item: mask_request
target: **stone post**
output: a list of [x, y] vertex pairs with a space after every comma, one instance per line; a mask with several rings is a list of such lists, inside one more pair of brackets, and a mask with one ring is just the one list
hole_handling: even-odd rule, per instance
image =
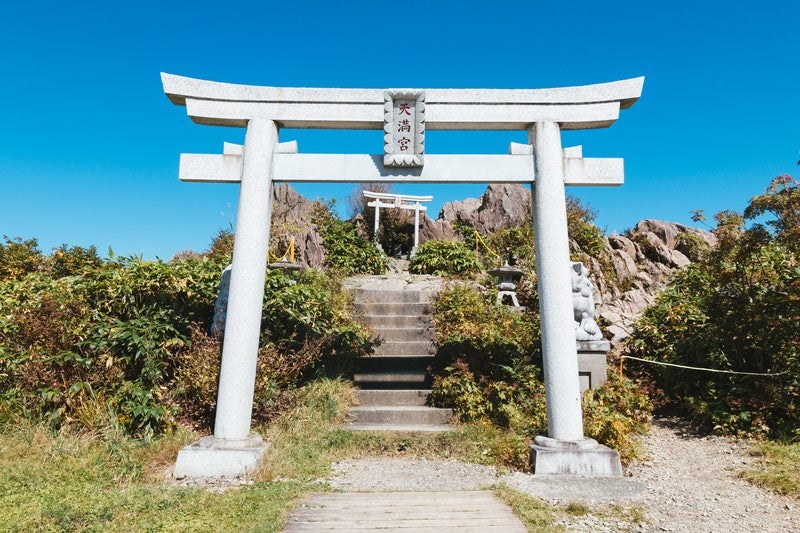
[[413, 242], [412, 255], [416, 253], [419, 242], [419, 236], [420, 214], [420, 203], [416, 202], [415, 206], [414, 229]]
[[248, 122], [245, 140], [238, 211], [220, 373], [214, 434], [183, 448], [178, 455], [174, 471], [175, 478], [207, 478], [240, 476], [257, 469], [268, 444], [250, 431], [266, 269], [271, 213], [272, 160], [278, 138], [278, 129], [273, 121], [263, 118], [251, 118]]
[[232, 266], [230, 289], [220, 374], [214, 434], [215, 439], [239, 440], [248, 438], [250, 432], [257, 357], [259, 341], [270, 226], [271, 210], [272, 163], [275, 146], [278, 140], [278, 129], [273, 121], [262, 118], [251, 118], [247, 126]]
[[559, 125], [552, 122], [538, 122], [529, 129], [529, 141], [533, 146], [535, 162], [535, 180], [533, 186], [533, 215], [536, 245], [536, 255], [544, 371], [547, 404], [548, 432], [550, 437], [561, 440], [583, 440], [583, 431], [573, 313], [565, 191], [564, 186], [563, 157]]
[[531, 446], [531, 458], [535, 474], [558, 474], [604, 476], [621, 476], [621, 466], [618, 453], [590, 439], [585, 439], [583, 431], [579, 374], [573, 310], [563, 160], [559, 124], [552, 122], [538, 122], [529, 128], [529, 142], [533, 147], [535, 174], [532, 188], [537, 270], [544, 372], [549, 437], [537, 436]]
[[374, 219], [373, 240], [376, 244], [380, 242], [379, 235], [379, 228], [380, 206], [380, 200], [376, 199], [375, 201], [376, 203], [375, 208]]

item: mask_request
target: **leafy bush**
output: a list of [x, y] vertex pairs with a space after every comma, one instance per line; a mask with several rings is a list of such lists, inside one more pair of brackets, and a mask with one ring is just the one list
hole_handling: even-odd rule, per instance
[[[538, 317], [535, 311], [514, 312], [508, 306], [496, 305], [476, 288], [461, 284], [451, 284], [442, 291], [434, 303], [434, 319], [439, 347], [434, 365], [433, 402], [438, 405], [453, 407], [463, 422], [488, 421], [508, 430], [522, 440], [547, 432], [545, 392], [541, 370]], [[619, 450], [623, 461], [628, 462], [637, 455], [635, 436], [643, 431], [652, 411], [652, 404], [639, 386], [628, 380], [612, 380], [604, 386], [584, 393], [584, 422], [586, 435]]]
[[702, 261], [707, 255], [711, 251], [711, 247], [696, 233], [686, 232], [682, 232], [677, 235], [676, 240], [676, 249], [682, 253], [693, 262]]
[[[181, 408], [181, 416], [197, 425], [207, 425], [214, 408], [219, 360], [219, 343], [207, 336], [222, 270], [228, 258], [224, 252], [207, 257], [193, 257], [166, 262], [130, 257], [99, 261], [92, 249], [61, 248], [50, 256], [41, 255], [40, 268], [0, 281], [0, 424], [19, 416], [43, 419], [56, 426], [75, 423], [92, 428], [115, 423], [134, 435], [152, 435], [170, 429]], [[364, 327], [348, 319], [349, 302], [338, 286], [317, 272], [298, 274], [296, 283], [280, 271], [270, 271], [266, 281], [256, 414], [269, 412], [279, 390], [294, 386], [324, 367], [347, 371], [356, 356], [370, 351], [372, 344]], [[21, 256], [37, 256], [30, 247]], [[81, 274], [60, 276], [67, 271]]]
[[597, 388], [585, 391], [583, 395], [583, 412], [584, 434], [620, 452], [622, 463], [627, 463], [639, 456], [635, 436], [645, 432], [652, 416], [653, 406], [648, 396], [636, 382], [624, 377], [622, 379], [610, 372], [609, 381]]
[[[728, 210], [716, 216], [718, 226], [714, 231], [719, 243], [717, 248], [706, 253], [699, 262], [681, 271], [636, 325], [635, 331], [628, 343], [628, 351], [635, 356], [683, 365], [737, 372], [778, 374], [771, 376], [758, 376], [703, 372], [650, 365], [643, 368], [670, 397], [674, 405], [695, 418], [697, 422], [721, 432], [790, 437], [800, 436], [800, 298], [800, 222], [797, 215], [800, 204], [800, 183], [786, 176], [775, 178], [764, 194], [752, 199], [743, 215]], [[770, 217], [765, 224], [757, 223], [745, 228], [745, 222], [763, 215]]]
[[371, 243], [367, 241], [358, 234], [353, 224], [337, 219], [328, 209], [320, 208], [314, 215], [313, 221], [323, 238], [323, 242], [326, 254], [325, 263], [327, 268], [333, 273], [343, 276], [349, 276], [359, 274], [381, 274], [385, 272], [388, 265], [388, 257]]
[[[511, 257], [518, 267], [531, 273], [535, 271], [535, 244], [533, 226], [532, 221], [521, 226], [517, 226], [501, 229], [486, 238], [488, 246], [504, 260]], [[498, 267], [498, 258], [489, 254], [484, 256], [484, 264], [488, 267]]]
[[412, 259], [409, 266], [410, 272], [420, 274], [430, 274], [443, 276], [450, 275], [469, 275], [480, 271], [482, 267], [475, 252], [469, 249], [463, 244], [457, 241], [437, 240], [431, 240], [419, 245], [416, 255]]
[[4, 235], [4, 243], [0, 245], [0, 279], [18, 279], [24, 275], [38, 270], [42, 262], [42, 254], [38, 247], [38, 241], [35, 239], [24, 240], [19, 237], [12, 239]]
[[605, 243], [602, 233], [593, 223], [597, 215], [591, 208], [585, 205], [578, 199], [569, 195], [567, 198], [567, 217], [568, 233], [569, 237], [575, 241], [582, 252], [596, 258], [602, 255], [605, 249]]
[[94, 267], [85, 263], [82, 276], [73, 275], [56, 278], [45, 272], [33, 272], [19, 279], [0, 282], [0, 378], [3, 388], [19, 391], [22, 413], [45, 417], [56, 425], [76, 421], [93, 424], [91, 413], [102, 414], [106, 410], [97, 404], [108, 405], [117, 415], [117, 422], [134, 434], [151, 434], [170, 428], [172, 412], [162, 399], [162, 391], [173, 375], [175, 353], [186, 345], [190, 322], [209, 323], [220, 266], [206, 260], [190, 260], [171, 263], [150, 262], [135, 257], [113, 260]]
[[441, 368], [461, 359], [473, 370], [482, 375], [497, 376], [502, 374], [504, 367], [511, 367], [540, 360], [538, 316], [530, 312], [518, 312], [505, 305], [496, 305], [495, 300], [479, 291], [475, 286], [452, 282], [440, 292], [433, 305], [433, 317], [438, 348], [436, 365]]

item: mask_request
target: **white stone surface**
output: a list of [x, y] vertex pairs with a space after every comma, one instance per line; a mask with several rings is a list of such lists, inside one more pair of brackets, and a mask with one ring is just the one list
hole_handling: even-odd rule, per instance
[[256, 435], [251, 435], [247, 438], [239, 440], [223, 440], [208, 436], [180, 450], [173, 475], [177, 479], [192, 478], [196, 479], [213, 478], [231, 478], [240, 477], [257, 469], [265, 452], [270, 445]]
[[[559, 122], [564, 129], [589, 129], [609, 127], [619, 118], [620, 102], [604, 102], [600, 103], [572, 104], [495, 104], [491, 105], [429, 104], [426, 108], [426, 130], [523, 130], [533, 122], [542, 121]], [[187, 114], [198, 124], [239, 127], [243, 127], [250, 117], [264, 117], [281, 123], [283, 127], [294, 128], [343, 129], [383, 129], [383, 107], [370, 104], [342, 103], [284, 103], [195, 99], [186, 98]]]
[[618, 452], [598, 443], [593, 439], [565, 440], [537, 436], [530, 447], [531, 453], [531, 463], [535, 475], [569, 475], [593, 477], [617, 477], [622, 476], [622, 468]]
[[534, 146], [536, 173], [537, 178], [533, 185], [533, 214], [536, 244], [537, 275], [539, 294], [544, 372], [549, 436], [555, 439], [574, 441], [583, 440], [583, 431], [576, 346], [575, 342], [565, 193], [563, 183], [563, 156], [559, 126], [553, 122], [536, 123], [529, 131], [529, 142]]
[[[348, 102], [384, 105], [383, 89], [300, 88], [256, 86], [209, 81], [165, 73], [161, 73], [164, 92], [175, 105], [185, 105], [186, 96], [201, 99], [276, 102]], [[474, 103], [495, 104], [499, 103], [542, 104], [568, 103], [573, 104], [616, 101], [621, 102], [623, 108], [628, 108], [636, 102], [641, 94], [644, 76], [611, 82], [558, 88], [532, 89], [426, 89], [426, 103], [450, 103], [465, 104]]]
[[257, 355], [259, 340], [271, 212], [271, 172], [274, 149], [278, 139], [278, 130], [274, 123], [265, 119], [253, 119], [248, 126], [245, 141], [242, 176], [231, 274], [230, 289], [221, 363], [214, 436], [218, 439], [237, 440], [247, 438], [250, 430]]
[[424, 165], [425, 133], [425, 91], [387, 90], [384, 94], [384, 164], [388, 167], [402, 167], [406, 166], [419, 167]]
[[[534, 181], [534, 168], [530, 155], [426, 155], [424, 168], [386, 168], [383, 164], [381, 155], [353, 154], [294, 154], [276, 153], [273, 180], [284, 182], [394, 182], [409, 180], [419, 183], [527, 183]], [[241, 159], [234, 155], [196, 154], [181, 154], [179, 179], [189, 182], [239, 182], [241, 174]], [[564, 184], [570, 186], [618, 186], [623, 184], [623, 160], [618, 158], [589, 158], [585, 159], [565, 158], [564, 163]]]

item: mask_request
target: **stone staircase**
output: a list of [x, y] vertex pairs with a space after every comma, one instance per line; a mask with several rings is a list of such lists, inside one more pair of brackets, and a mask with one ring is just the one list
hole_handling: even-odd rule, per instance
[[416, 288], [412, 285], [385, 283], [370, 284], [368, 280], [361, 280], [361, 285], [353, 288], [356, 309], [362, 319], [371, 326], [382, 343], [376, 349], [374, 355], [359, 359], [354, 380], [359, 389], [358, 394], [360, 405], [349, 410], [344, 428], [354, 430], [432, 432], [453, 430], [448, 422], [452, 416], [452, 409], [433, 408], [426, 405], [430, 392], [431, 378], [427, 368], [433, 361], [434, 348], [430, 321], [428, 314], [430, 298], [434, 291]]

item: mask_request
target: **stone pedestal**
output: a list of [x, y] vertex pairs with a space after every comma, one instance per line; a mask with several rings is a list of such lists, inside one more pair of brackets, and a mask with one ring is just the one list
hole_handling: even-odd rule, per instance
[[531, 464], [536, 475], [568, 475], [601, 477], [622, 476], [622, 471], [620, 459], [618, 452], [591, 439], [584, 439], [576, 441], [561, 440], [542, 436], [537, 436], [531, 446]]
[[259, 436], [252, 433], [248, 438], [237, 440], [220, 439], [210, 436], [204, 437], [179, 451], [173, 476], [177, 479], [192, 478], [234, 478], [255, 471], [259, 466], [264, 453], [270, 445]]
[[607, 354], [610, 350], [611, 346], [609, 341], [603, 340], [597, 341], [577, 341], [578, 369], [581, 393], [589, 389], [593, 389], [599, 387], [607, 381]]

